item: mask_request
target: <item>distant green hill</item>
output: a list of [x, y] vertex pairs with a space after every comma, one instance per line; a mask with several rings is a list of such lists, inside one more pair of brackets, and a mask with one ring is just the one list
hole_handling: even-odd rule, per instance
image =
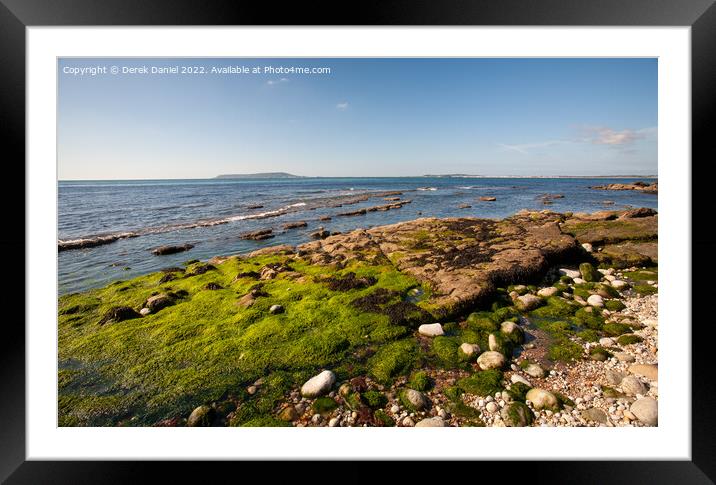
[[269, 179], [267, 178], [276, 179], [283, 179], [304, 178], [304, 177], [291, 174], [283, 172], [270, 172], [266, 173], [240, 174], [225, 174], [219, 175], [215, 178], [222, 179]]

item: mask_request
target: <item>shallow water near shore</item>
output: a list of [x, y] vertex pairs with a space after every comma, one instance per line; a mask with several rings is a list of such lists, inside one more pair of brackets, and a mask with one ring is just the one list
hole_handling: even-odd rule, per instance
[[[310, 241], [310, 234], [321, 226], [332, 232], [344, 232], [410, 220], [420, 217], [469, 217], [502, 218], [523, 209], [548, 209], [561, 212], [588, 212], [629, 207], [657, 207], [657, 195], [631, 191], [611, 191], [593, 190], [588, 187], [612, 183], [625, 183], [647, 179], [565, 178], [464, 178], [417, 177], [413, 178], [308, 178], [277, 180], [238, 180], [216, 179], [200, 180], [60, 181], [58, 193], [58, 239], [63, 241], [129, 233], [138, 235], [97, 247], [59, 252], [58, 274], [60, 295], [100, 287], [119, 279], [128, 279], [193, 259], [204, 260], [214, 256], [249, 252], [269, 245], [284, 244], [299, 244]], [[399, 208], [343, 217], [337, 214], [388, 204], [384, 199], [395, 197], [411, 202]], [[157, 246], [187, 243], [195, 245], [190, 251], [164, 256], [154, 256], [150, 251]], [[241, 234], [259, 229], [272, 229], [276, 237], [263, 241], [241, 240]], [[284, 230], [283, 224], [306, 220], [307, 227]], [[546, 194], [559, 194], [565, 197], [550, 200], [551, 204], [545, 205], [540, 197]], [[494, 197], [496, 201], [478, 201], [479, 197]], [[400, 195], [387, 196], [386, 192], [401, 191]]]

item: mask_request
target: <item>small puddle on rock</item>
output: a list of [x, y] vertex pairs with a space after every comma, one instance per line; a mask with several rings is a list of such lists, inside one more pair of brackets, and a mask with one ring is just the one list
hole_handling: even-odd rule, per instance
[[405, 298], [405, 301], [411, 303], [417, 303], [421, 301], [425, 298], [425, 294], [422, 288], [416, 287], [409, 290]]

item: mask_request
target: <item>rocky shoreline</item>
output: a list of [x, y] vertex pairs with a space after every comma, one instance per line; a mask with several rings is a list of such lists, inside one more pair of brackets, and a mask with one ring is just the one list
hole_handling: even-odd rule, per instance
[[465, 426], [658, 426], [658, 300], [657, 213], [649, 209], [583, 214], [523, 211], [507, 219], [424, 219], [330, 236], [297, 247], [274, 246], [246, 255], [216, 258], [113, 284], [98, 290], [63, 296], [59, 302], [59, 417], [61, 426]]

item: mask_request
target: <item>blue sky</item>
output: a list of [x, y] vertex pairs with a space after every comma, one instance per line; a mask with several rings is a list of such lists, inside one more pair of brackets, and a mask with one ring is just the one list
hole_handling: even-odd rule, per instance
[[[305, 176], [405, 176], [441, 173], [461, 173], [485, 175], [550, 175], [657, 174], [657, 59], [266, 59], [62, 59], [58, 65], [58, 172], [62, 180], [186, 178], [210, 178], [219, 174], [283, 171]], [[122, 67], [204, 67], [205, 74], [122, 74]], [[264, 72], [264, 67], [329, 67], [331, 73], [311, 74]], [[243, 66], [250, 70], [245, 74], [212, 74], [211, 67]], [[108, 73], [86, 70], [79, 75], [79, 68], [106, 67]], [[121, 73], [112, 75], [110, 66], [117, 66]]]

